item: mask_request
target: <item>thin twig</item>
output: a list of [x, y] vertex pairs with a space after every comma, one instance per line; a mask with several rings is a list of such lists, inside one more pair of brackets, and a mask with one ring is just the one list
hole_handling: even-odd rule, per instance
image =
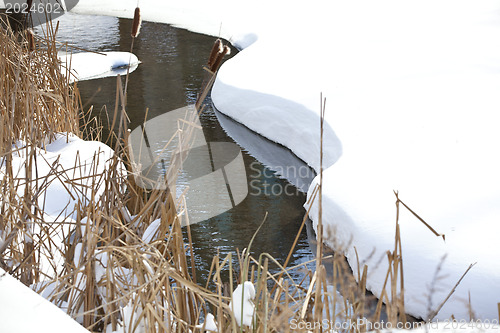
[[470, 264], [466, 271], [465, 271], [461, 277], [452, 289], [447, 296], [438, 307], [437, 309], [432, 312], [429, 316], [428, 320], [431, 321], [439, 312], [444, 305], [452, 295], [465, 276], [476, 263], [472, 263], [474, 264]]

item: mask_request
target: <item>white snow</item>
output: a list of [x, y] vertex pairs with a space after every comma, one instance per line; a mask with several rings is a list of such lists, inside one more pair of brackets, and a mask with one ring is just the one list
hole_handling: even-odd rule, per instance
[[[330, 245], [352, 242], [345, 253], [355, 270], [354, 246], [361, 260], [369, 264], [368, 288], [380, 295], [387, 267], [385, 258], [379, 263], [380, 256], [394, 247], [395, 210], [393, 189], [399, 191], [401, 199], [441, 233], [446, 234], [446, 242], [430, 233], [416, 218], [403, 209], [400, 216], [405, 274], [405, 299], [407, 312], [425, 318], [446, 296], [469, 265], [477, 262], [436, 318], [469, 318], [468, 297], [470, 291], [472, 308], [478, 318], [498, 318], [497, 304], [500, 300], [500, 244], [495, 240], [499, 232], [500, 206], [500, 157], [497, 152], [500, 141], [496, 115], [500, 102], [497, 96], [500, 86], [500, 28], [499, 5], [497, 1], [383, 1], [322, 1], [313, 3], [276, 1], [271, 4], [260, 2], [233, 5], [223, 1], [204, 5], [195, 1], [154, 6], [148, 1], [141, 2], [145, 19], [164, 21], [217, 36], [217, 27], [222, 25], [221, 34], [245, 49], [222, 66], [211, 96], [219, 110], [259, 133], [288, 147], [315, 169], [319, 170], [319, 127], [320, 91], [328, 98], [324, 142], [324, 168], [323, 222], [337, 232], [325, 240]], [[83, 10], [91, 1], [81, 1], [76, 10]], [[445, 253], [446, 257], [436, 280], [435, 274]], [[317, 221], [317, 208], [312, 209], [312, 218]], [[156, 15], [149, 16], [149, 9], [156, 8]], [[186, 8], [185, 12], [174, 10], [182, 6]]]
[[[235, 319], [239, 326], [247, 326], [251, 328], [255, 319], [255, 306], [253, 302], [255, 298], [255, 288], [252, 282], [246, 281], [242, 284], [239, 284], [233, 292], [229, 303], [229, 307], [233, 313]], [[204, 327], [205, 332], [218, 332], [217, 324], [214, 316], [210, 313], [208, 313], [204, 323], [195, 326], [200, 329]]]
[[[302, 192], [307, 193], [310, 185], [316, 174], [310, 167], [289, 150], [251, 131], [246, 127], [221, 113], [217, 112], [216, 115], [221, 126], [231, 138], [232, 138], [250, 154], [269, 169], [275, 172], [276, 176], [285, 179]], [[251, 177], [260, 176], [263, 172], [251, 164], [249, 168], [253, 171]], [[289, 193], [295, 192], [291, 188]], [[281, 193], [287, 190], [280, 189]]]
[[251, 328], [253, 324], [255, 313], [255, 306], [253, 303], [255, 296], [255, 288], [253, 284], [246, 280], [243, 284], [239, 284], [235, 290], [233, 291], [231, 300], [229, 304], [229, 307], [232, 311], [235, 317], [236, 321], [239, 326], [245, 325]]
[[[434, 0], [404, 1], [395, 0], [367, 1], [272, 2], [190, 1], [160, 3], [143, 0], [140, 4], [144, 20], [167, 22], [196, 31], [226, 38], [244, 50], [223, 65], [213, 90], [212, 97], [218, 109], [255, 131], [286, 146], [315, 169], [319, 171], [319, 95], [321, 91], [328, 98], [324, 141], [324, 165], [323, 222], [337, 233], [333, 238], [329, 233], [326, 242], [330, 245], [352, 241], [346, 252], [352, 267], [356, 270], [353, 248], [357, 249], [361, 261], [369, 263], [368, 287], [379, 296], [387, 267], [385, 259], [378, 264], [381, 255], [394, 247], [395, 211], [393, 190], [399, 190], [400, 198], [439, 232], [446, 234], [446, 242], [430, 233], [417, 219], [402, 208], [400, 219], [404, 260], [406, 309], [412, 314], [425, 317], [443, 300], [470, 263], [477, 262], [436, 318], [469, 318], [468, 297], [478, 318], [498, 319], [497, 304], [500, 300], [500, 243], [496, 240], [500, 227], [500, 157], [497, 150], [500, 140], [497, 117], [500, 86], [500, 5], [498, 1]], [[113, 1], [81, 0], [74, 12], [131, 17], [137, 1]], [[435, 274], [445, 253], [446, 257], [435, 280]], [[316, 205], [311, 217], [317, 221]], [[431, 299], [426, 295], [435, 286]]]
[[195, 326], [200, 329], [204, 328], [205, 330], [205, 332], [218, 332], [217, 323], [216, 325], [215, 317], [210, 313], [207, 314], [207, 315], [204, 323]]
[[[134, 304], [133, 297], [126, 306], [121, 308], [120, 310], [122, 314], [123, 322], [124, 325], [123, 332], [127, 332], [126, 328], [130, 328], [137, 325], [137, 332], [146, 332], [144, 320], [137, 315], [142, 312], [141, 305], [139, 304]], [[117, 331], [120, 332], [120, 330]]]
[[3, 333], [26, 332], [51, 333], [84, 332], [88, 333], [88, 331], [57, 307], [32, 290], [27, 287], [0, 268], [0, 309], [0, 331]]

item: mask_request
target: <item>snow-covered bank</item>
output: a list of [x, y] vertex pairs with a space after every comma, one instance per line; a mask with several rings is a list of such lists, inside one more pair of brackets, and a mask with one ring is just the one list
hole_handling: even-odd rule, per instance
[[240, 48], [245, 48], [256, 40], [256, 35], [252, 33], [250, 27], [255, 25], [255, 21], [249, 18], [234, 16], [234, 14], [246, 8], [253, 11], [253, 4], [246, 5], [228, 0], [221, 0], [216, 3], [196, 0], [160, 2], [150, 0], [137, 2], [132, 0], [114, 1], [83, 0], [79, 2], [77, 6], [70, 12], [81, 14], [100, 15], [106, 15], [124, 18], [133, 18], [135, 7], [139, 5], [141, 9], [142, 20], [161, 23], [167, 23], [180, 28], [185, 28], [195, 32], [216, 36], [219, 36], [231, 41], [234, 45]]
[[[289, 147], [312, 166], [318, 168], [318, 139], [306, 133], [319, 133], [319, 91], [327, 97], [327, 121], [339, 139], [343, 150], [327, 134], [325, 138], [326, 162], [323, 221], [337, 234], [325, 241], [330, 245], [352, 241], [346, 252], [352, 267], [356, 270], [355, 246], [360, 257], [370, 268], [368, 288], [380, 295], [387, 268], [384, 252], [393, 249], [396, 211], [393, 190], [399, 191], [402, 199], [439, 232], [446, 234], [446, 242], [435, 236], [413, 216], [405, 211], [400, 215], [405, 273], [405, 299], [407, 312], [425, 318], [443, 301], [470, 264], [477, 262], [439, 314], [437, 318], [468, 318], [468, 292], [474, 314], [480, 318], [497, 319], [498, 285], [500, 281], [500, 248], [494, 236], [499, 233], [500, 158], [495, 152], [500, 140], [500, 133], [495, 127], [496, 111], [500, 107], [497, 97], [500, 80], [497, 70], [500, 64], [500, 44], [494, 41], [499, 31], [500, 21], [496, 16], [497, 2], [490, 2], [475, 6], [464, 2], [439, 2], [436, 6], [421, 2], [416, 6], [389, 1], [372, 3], [335, 3], [323, 14], [312, 15], [316, 21], [325, 22], [324, 26], [292, 30], [292, 36], [282, 36], [279, 42], [266, 35], [222, 67], [212, 97], [218, 108], [258, 132]], [[313, 209], [311, 217], [317, 221], [317, 210]], [[308, 41], [309, 48], [295, 41]], [[303, 65], [305, 73], [296, 71]], [[440, 264], [445, 253], [448, 257]]]
[[285, 179], [303, 193], [307, 193], [309, 187], [316, 175], [314, 171], [288, 149], [269, 140], [249, 130], [248, 128], [219, 112], [214, 111], [221, 126], [228, 135], [232, 138], [251, 155], [271, 170], [275, 172], [278, 177]]
[[[333, 146], [327, 130], [325, 158], [324, 222], [337, 234], [328, 233], [328, 245], [352, 241], [347, 252], [352, 267], [356, 270], [355, 246], [362, 262], [369, 263], [368, 287], [379, 296], [387, 270], [386, 260], [379, 261], [386, 251], [394, 248], [395, 212], [393, 189], [399, 191], [402, 199], [436, 229], [446, 235], [446, 243], [436, 237], [408, 212], [402, 212], [401, 218], [405, 281], [406, 310], [414, 315], [425, 317], [439, 306], [471, 262], [477, 263], [439, 314], [437, 318], [468, 318], [468, 292], [475, 315], [481, 318], [497, 318], [500, 249], [494, 235], [498, 233], [500, 186], [500, 158], [495, 152], [500, 140], [500, 134], [495, 125], [496, 111], [500, 106], [496, 96], [500, 85], [500, 44], [495, 41], [500, 25], [497, 2], [485, 2], [478, 6], [462, 2], [420, 2], [416, 5], [386, 1], [335, 3], [318, 10], [310, 27], [290, 28], [293, 34], [280, 36], [273, 28], [249, 48], [229, 61], [221, 68], [212, 96], [217, 108], [258, 132], [289, 147], [312, 166], [318, 169], [318, 139], [311, 135], [295, 141], [300, 134], [319, 133], [319, 91], [328, 97], [326, 120], [341, 142], [342, 151]], [[317, 221], [317, 210], [313, 209], [311, 217]], [[446, 253], [448, 257], [440, 267], [441, 259]], [[290, 24], [285, 18], [280, 28]], [[440, 266], [439, 277], [434, 275]]]
[[[386, 261], [379, 258], [394, 246], [395, 200], [393, 190], [399, 191], [401, 199], [441, 233], [446, 234], [446, 242], [431, 233], [413, 216], [403, 209], [400, 216], [405, 274], [405, 308], [413, 315], [425, 317], [443, 300], [469, 265], [477, 262], [436, 318], [469, 318], [468, 301], [479, 318], [497, 319], [497, 304], [500, 300], [500, 246], [495, 238], [499, 231], [500, 159], [497, 153], [500, 140], [496, 114], [500, 106], [497, 95], [500, 88], [500, 22], [498, 1], [488, 0], [479, 2], [443, 0], [405, 1], [385, 0], [381, 1], [321, 1], [313, 4], [283, 2], [253, 2], [243, 7], [223, 1], [206, 3], [199, 1], [157, 4], [151, 1], [140, 1], [144, 19], [169, 23], [214, 35], [221, 35], [237, 45], [247, 48], [223, 65], [213, 90], [212, 97], [218, 109], [255, 131], [288, 147], [315, 169], [319, 170], [319, 95], [322, 91], [327, 98], [325, 145], [324, 223], [336, 230], [336, 238], [327, 238], [328, 244], [353, 242], [347, 253], [352, 267], [356, 269], [352, 246], [356, 246], [361, 262], [370, 260], [369, 288], [379, 296], [386, 269]], [[82, 0], [74, 11], [131, 17], [136, 1], [108, 2], [102, 6], [94, 0]], [[314, 208], [312, 219], [318, 219]]]

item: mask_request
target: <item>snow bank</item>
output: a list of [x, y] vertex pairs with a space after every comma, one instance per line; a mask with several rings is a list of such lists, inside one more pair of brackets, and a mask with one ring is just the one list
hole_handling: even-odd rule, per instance
[[25, 332], [50, 333], [85, 332], [89, 332], [55, 305], [46, 300], [0, 268], [0, 308], [0, 331], [4, 333]]
[[203, 331], [208, 332], [218, 332], [217, 324], [215, 320], [215, 317], [210, 313], [207, 314], [207, 315], [204, 323], [195, 326], [200, 329], [204, 328], [205, 330]]
[[137, 67], [139, 63], [138, 57], [129, 52], [112, 52], [102, 52], [100, 53], [86, 52], [71, 54], [63, 54], [58, 56], [58, 57], [62, 64], [61, 70], [63, 74], [67, 74], [69, 68], [71, 68], [70, 75], [70, 81], [80, 81], [106, 77], [127, 74], [127, 67], [130, 67], [129, 72], [133, 72]]
[[[276, 176], [285, 179], [292, 184], [303, 193], [307, 193], [309, 187], [316, 175], [312, 169], [288, 149], [265, 138], [248, 129], [248, 128], [219, 112], [215, 111], [216, 116], [221, 126], [229, 136], [233, 138], [236, 142], [250, 154], [272, 171], [274, 171]], [[253, 166], [251, 165], [252, 172], [254, 171]]]
[[[53, 25], [59, 24], [57, 34], [57, 41], [69, 44], [63, 47], [63, 51], [59, 52], [58, 57], [62, 64], [61, 70], [64, 75], [70, 75], [70, 82], [101, 78], [119, 75], [124, 75], [133, 72], [138, 66], [140, 62], [135, 54], [128, 52], [123, 52], [111, 51], [120, 39], [119, 22], [117, 18], [107, 17], [99, 17], [84, 15], [77, 15], [70, 12], [54, 20]], [[39, 26], [35, 28], [36, 33], [40, 35], [45, 35], [45, 26]], [[90, 36], [100, 36], [100, 40], [96, 40]], [[81, 49], [90, 51], [84, 52], [80, 52]], [[72, 50], [72, 46], [79, 47]], [[76, 50], [76, 53], [68, 52]], [[68, 74], [68, 68], [72, 69]]]
[[[246, 281], [242, 284], [238, 284], [232, 294], [229, 306], [235, 317], [238, 326], [247, 326], [251, 329], [255, 320], [255, 306], [253, 302], [256, 294], [255, 287], [252, 282]], [[211, 331], [218, 332], [217, 324], [214, 316], [208, 312], [205, 322], [195, 326], [198, 328], [204, 328], [206, 332]]]
[[[497, 16], [498, 3], [490, 1], [479, 5], [453, 1], [403, 3], [394, 1], [364, 2], [336, 2], [282, 18], [279, 27], [261, 34], [258, 41], [222, 66], [211, 97], [218, 109], [263, 135], [290, 148], [317, 171], [319, 164], [319, 91], [328, 96], [325, 135], [324, 223], [329, 225], [326, 242], [331, 246], [340, 243], [348, 244], [347, 257], [356, 272], [355, 246], [362, 261], [369, 265], [368, 288], [379, 296], [387, 269], [385, 251], [394, 249], [395, 211], [393, 190], [398, 190], [402, 199], [439, 232], [446, 234], [446, 242], [431, 233], [413, 216], [404, 210], [400, 216], [405, 270], [405, 299], [407, 312], [424, 318], [441, 303], [470, 264], [477, 262], [436, 318], [469, 318], [468, 293], [475, 315], [481, 318], [497, 319], [497, 303], [500, 299], [500, 247], [494, 236], [499, 232], [500, 158], [495, 152], [500, 141], [500, 133], [495, 126], [496, 112], [500, 107], [497, 92], [500, 87], [500, 44], [496, 40], [500, 26]], [[318, 216], [316, 206], [310, 216], [316, 221]]]
[[[352, 267], [356, 269], [353, 247], [357, 249], [361, 262], [370, 263], [368, 286], [376, 295], [380, 295], [387, 262], [379, 257], [393, 248], [396, 210], [393, 190], [398, 190], [402, 199], [439, 232], [446, 234], [446, 242], [432, 234], [407, 211], [401, 210], [401, 223], [405, 277], [406, 309], [413, 315], [425, 317], [443, 300], [470, 263], [477, 262], [436, 318], [469, 318], [468, 295], [476, 317], [496, 319], [500, 296], [500, 244], [496, 240], [500, 216], [500, 157], [497, 152], [500, 141], [496, 114], [500, 106], [498, 95], [500, 88], [500, 22], [498, 1], [489, 0], [473, 3], [465, 0], [373, 1], [321, 1], [313, 3], [276, 1], [271, 4], [264, 1], [232, 4], [227, 1], [205, 3], [193, 0], [174, 3], [140, 2], [143, 19], [170, 23], [196, 31], [224, 37], [244, 50], [222, 66], [212, 92], [213, 100], [219, 110], [261, 134], [288, 147], [312, 167], [319, 171], [319, 92], [328, 97], [325, 132], [323, 222], [336, 231], [335, 237], [329, 233], [326, 242], [330, 245], [351, 242], [347, 254]], [[131, 17], [136, 1], [99, 3], [95, 0], [82, 0], [74, 11]], [[317, 220], [317, 209], [313, 208], [312, 219]]]

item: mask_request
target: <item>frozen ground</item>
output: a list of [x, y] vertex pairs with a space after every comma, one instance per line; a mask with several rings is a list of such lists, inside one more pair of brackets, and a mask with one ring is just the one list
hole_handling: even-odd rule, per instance
[[[222, 66], [211, 97], [219, 110], [257, 132], [286, 146], [315, 169], [319, 170], [319, 125], [320, 91], [327, 99], [324, 168], [323, 223], [336, 232], [325, 235], [327, 244], [349, 243], [346, 254], [355, 271], [354, 246], [362, 262], [369, 264], [368, 287], [379, 296], [386, 271], [385, 251], [393, 249], [396, 212], [394, 190], [399, 191], [400, 198], [438, 231], [446, 235], [446, 242], [435, 236], [412, 215], [402, 209], [400, 217], [404, 258], [406, 310], [412, 314], [426, 318], [446, 296], [470, 264], [477, 262], [436, 318], [469, 318], [469, 298], [475, 317], [498, 319], [497, 303], [500, 299], [500, 244], [496, 238], [500, 231], [500, 165], [498, 120], [500, 77], [500, 6], [497, 1], [489, 0], [473, 3], [465, 0], [413, 1], [320, 1], [313, 3], [276, 1], [272, 3], [262, 1], [241, 3], [226, 1], [207, 2], [194, 0], [179, 2], [140, 1], [144, 20], [169, 23], [192, 30], [226, 38], [243, 51]], [[81, 0], [74, 12], [131, 17], [137, 1], [113, 1]], [[317, 210], [313, 208], [312, 218], [317, 222]]]

